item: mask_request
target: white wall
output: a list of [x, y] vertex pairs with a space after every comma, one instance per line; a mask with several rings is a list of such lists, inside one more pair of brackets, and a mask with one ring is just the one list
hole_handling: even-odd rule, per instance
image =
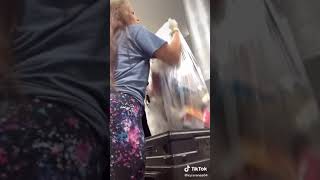
[[145, 25], [150, 31], [155, 32], [167, 21], [169, 17], [176, 19], [179, 25], [180, 30], [183, 34], [184, 36], [188, 36], [187, 22], [185, 17], [185, 13], [183, 4], [182, 0], [131, 0], [131, 2], [136, 12], [136, 13], [141, 20], [143, 25]]

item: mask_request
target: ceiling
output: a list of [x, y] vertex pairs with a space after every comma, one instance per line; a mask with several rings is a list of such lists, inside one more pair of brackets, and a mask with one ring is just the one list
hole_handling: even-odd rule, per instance
[[185, 17], [185, 13], [183, 4], [182, 0], [131, 0], [131, 2], [135, 10], [135, 12], [140, 19], [143, 25], [147, 27], [150, 31], [155, 32], [170, 18], [176, 19], [179, 25], [180, 30], [185, 36], [189, 34], [187, 28], [187, 21]]

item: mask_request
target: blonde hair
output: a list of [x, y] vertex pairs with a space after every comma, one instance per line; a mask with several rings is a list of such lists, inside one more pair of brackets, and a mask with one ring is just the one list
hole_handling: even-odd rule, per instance
[[116, 67], [117, 57], [117, 53], [118, 45], [117, 43], [118, 37], [120, 33], [127, 25], [125, 19], [125, 17], [127, 14], [125, 10], [126, 6], [124, 6], [129, 4], [129, 0], [110, 0], [110, 85], [112, 89], [114, 86], [114, 71]]

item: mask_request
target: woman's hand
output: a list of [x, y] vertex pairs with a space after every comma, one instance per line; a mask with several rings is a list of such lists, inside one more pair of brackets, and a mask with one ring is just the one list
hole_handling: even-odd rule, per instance
[[154, 57], [158, 59], [160, 59], [167, 64], [171, 65], [175, 65], [179, 63], [180, 62], [181, 48], [180, 34], [178, 33], [174, 33], [179, 31], [178, 27], [178, 23], [173, 19], [170, 18], [168, 21], [170, 30], [171, 30], [172, 39], [169, 45], [168, 43], [165, 44], [154, 53]]
[[178, 24], [176, 20], [174, 19], [169, 18], [168, 20], [170, 31], [171, 29], [171, 35], [175, 34], [174, 33], [179, 31]]

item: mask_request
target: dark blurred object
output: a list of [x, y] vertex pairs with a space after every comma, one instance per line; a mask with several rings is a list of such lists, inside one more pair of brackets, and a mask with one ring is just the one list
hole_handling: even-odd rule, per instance
[[306, 60], [320, 55], [320, 23], [319, 19], [320, 15], [320, 0], [303, 0], [305, 1], [297, 0], [273, 0], [273, 2], [277, 2], [282, 11], [286, 15], [294, 36], [297, 43], [297, 46], [302, 58]]
[[227, 7], [226, 5], [227, 1], [225, 0], [212, 0], [210, 1], [211, 11], [211, 17], [210, 22], [211, 20], [211, 25], [218, 24], [222, 21], [225, 15], [226, 11], [226, 7]]
[[[195, 178], [185, 177], [185, 174], [207, 174], [207, 177], [201, 177], [201, 179], [209, 179], [210, 171], [209, 172], [210, 152], [210, 130], [206, 129], [202, 129], [200, 130], [195, 130], [173, 131], [164, 133], [154, 136], [152, 136], [146, 139], [146, 180], [164, 180], [162, 179], [171, 180], [194, 179], [200, 179], [199, 177]], [[186, 172], [184, 169], [189, 165], [191, 169], [193, 167], [203, 167], [208, 168], [207, 171], [192, 172], [192, 170]]]
[[316, 0], [308, 0], [304, 1], [298, 0], [273, 0], [273, 2], [277, 2], [278, 5], [286, 16], [287, 16], [288, 22], [292, 30], [300, 54], [305, 65], [308, 76], [310, 78], [312, 86], [314, 89], [315, 95], [317, 99], [319, 105], [320, 99], [320, 81], [318, 77], [320, 77], [317, 72], [320, 68], [320, 23], [319, 19], [320, 13], [320, 1]]
[[[306, 59], [304, 62], [306, 69], [306, 71], [311, 82], [311, 84], [313, 88], [314, 92], [318, 102], [318, 107], [320, 104], [320, 78], [320, 55], [310, 59]], [[319, 32], [319, 37], [320, 35], [320, 30]]]
[[15, 32], [18, 21], [20, 13], [18, 13], [18, 4], [17, 0], [10, 0], [12, 1], [5, 0], [0, 1], [0, 100], [3, 100], [9, 96], [15, 96], [19, 93], [16, 87], [16, 80], [14, 74], [13, 66], [14, 62], [14, 57], [12, 48], [14, 32]]
[[147, 122], [146, 114], [144, 111], [142, 118], [142, 123], [145, 137], [147, 137], [151, 136], [150, 130]]
[[300, 55], [286, 17], [278, 1], [264, 0], [260, 1], [250, 0], [226, 0], [221, 2], [216, 14], [213, 31], [213, 63], [215, 75], [213, 106], [214, 138], [213, 145], [214, 149], [212, 171], [212, 179], [226, 180], [235, 179], [258, 180], [262, 179], [275, 180], [293, 180], [298, 179], [301, 173], [299, 169], [300, 165], [299, 156], [305, 149], [303, 141], [299, 142], [298, 136], [307, 141], [311, 150], [319, 147], [319, 116], [318, 107]]

